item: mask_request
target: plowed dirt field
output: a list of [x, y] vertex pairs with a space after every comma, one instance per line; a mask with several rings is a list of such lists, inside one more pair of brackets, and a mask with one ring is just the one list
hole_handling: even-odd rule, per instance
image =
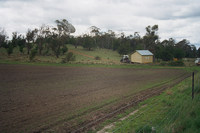
[[37, 66], [21, 65], [10, 65], [0, 64], [0, 133], [14, 133], [23, 132], [27, 133], [32, 132], [69, 132], [78, 127], [77, 125], [81, 125], [98, 117], [113, 109], [117, 106], [119, 106], [129, 100], [133, 95], [138, 94], [148, 88], [152, 87], [157, 84], [179, 77], [185, 73], [183, 70], [177, 69], [141, 69], [135, 68], [131, 69], [119, 68], [72, 67]]

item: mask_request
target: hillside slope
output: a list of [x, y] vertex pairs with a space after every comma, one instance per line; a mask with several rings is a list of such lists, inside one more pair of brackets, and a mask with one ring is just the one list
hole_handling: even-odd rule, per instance
[[[74, 62], [89, 63], [95, 63], [112, 64], [119, 64], [120, 62], [121, 56], [116, 52], [118, 51], [115, 51], [107, 49], [98, 49], [98, 48], [94, 50], [90, 51], [86, 49], [85, 50], [82, 46], [78, 46], [76, 49], [73, 45], [67, 45], [68, 49], [69, 52], [73, 52], [74, 53], [76, 57], [76, 61]], [[95, 57], [100, 57], [100, 59], [95, 59]]]
[[[83, 48], [82, 46], [78, 46], [76, 49], [73, 45], [68, 44], [67, 46], [68, 48], [68, 52], [72, 52], [75, 54], [76, 58], [76, 60], [71, 63], [75, 63], [92, 64], [120, 64], [120, 62], [121, 56], [115, 51], [107, 49], [98, 49], [98, 48], [91, 51], [88, 50]], [[13, 53], [9, 56], [8, 56], [5, 48], [0, 48], [0, 60], [3, 61], [10, 61], [25, 62], [29, 62], [29, 55], [25, 54], [27, 53], [27, 51], [24, 47], [24, 54], [20, 53], [18, 47], [15, 47]], [[56, 58], [56, 57], [51, 50], [50, 51], [48, 54], [49, 55], [38, 55], [38, 53], [34, 59], [34, 62], [54, 63], [61, 63], [63, 58], [66, 56], [66, 52], [64, 55], [60, 55], [59, 58]], [[95, 57], [98, 57], [96, 60]]]

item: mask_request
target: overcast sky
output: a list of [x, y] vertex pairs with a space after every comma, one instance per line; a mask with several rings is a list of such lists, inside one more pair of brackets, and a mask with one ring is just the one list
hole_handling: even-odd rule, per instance
[[32, 29], [41, 26], [42, 24], [51, 25], [55, 25], [54, 21], [57, 19], [66, 19], [75, 26], [76, 30], [76, 35], [82, 34], [86, 32], [89, 27], [93, 25], [99, 27], [102, 31], [106, 31], [110, 29], [116, 32], [123, 32], [127, 35], [132, 34], [135, 32], [139, 32], [142, 37], [145, 33], [145, 28], [149, 25], [159, 24], [159, 32], [160, 40], [171, 38], [171, 37], [176, 39], [176, 41], [180, 41], [182, 39], [187, 39], [198, 47], [200, 46], [200, 0], [0, 0], [0, 27], [3, 27], [9, 36], [14, 31], [21, 33], [26, 33], [28, 28]]

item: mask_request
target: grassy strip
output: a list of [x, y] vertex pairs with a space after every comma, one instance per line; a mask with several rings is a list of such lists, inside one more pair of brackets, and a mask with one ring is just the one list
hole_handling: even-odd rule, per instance
[[98, 64], [90, 63], [86, 64], [82, 63], [70, 63], [66, 64], [60, 63], [53, 63], [37, 62], [22, 62], [18, 61], [4, 60], [0, 59], [0, 64], [12, 64], [25, 65], [42, 66], [58, 66], [75, 67], [98, 67], [115, 68], [136, 68], [153, 69], [161, 69], [159, 68], [164, 69], [184, 69], [188, 71], [193, 71], [195, 67], [178, 67], [162, 66], [157, 65], [141, 64]]
[[[66, 122], [70, 121], [74, 121], [76, 125], [77, 124], [81, 124], [85, 121], [86, 121], [84, 117], [85, 116], [89, 115], [92, 112], [103, 111], [107, 110], [110, 106], [110, 105], [114, 104], [118, 102], [123, 99], [117, 97], [113, 97], [113, 98], [106, 100], [105, 100], [98, 104], [94, 104], [90, 106], [88, 106], [79, 110], [78, 110], [71, 114], [67, 114], [67, 115], [64, 113], [60, 115], [60, 117], [54, 121], [54, 125], [51, 126], [55, 126], [60, 124], [60, 123], [64, 121]], [[174, 79], [178, 78], [173, 77], [173, 78], [166, 80], [163, 81], [159, 83], [153, 83], [149, 84], [144, 87], [143, 87], [138, 90], [144, 90], [148, 88], [154, 87], [158, 87], [164, 84], [169, 83]], [[127, 98], [131, 98], [130, 96]], [[105, 126], [105, 123], [104, 124]]]
[[[136, 105], [138, 106], [135, 106], [132, 108], [126, 110], [125, 113], [122, 113], [117, 116], [114, 118], [107, 120], [101, 124], [99, 125], [97, 130], [99, 130], [103, 128], [105, 126], [116, 121], [121, 118], [126, 116], [135, 110], [137, 110], [139, 107], [144, 105], [145, 104], [147, 103], [143, 102], [139, 104], [141, 106]], [[165, 80], [162, 81], [158, 83], [153, 83], [152, 85], [152, 83], [145, 86], [139, 89], [140, 91], [143, 90], [147, 89], [148, 88], [153, 88], [165, 85], [169, 84], [168, 85], [172, 83], [173, 81], [174, 80], [181, 77], [180, 76], [179, 74], [178, 76]], [[130, 94], [131, 95], [125, 96], [127, 101], [129, 99], [130, 101], [132, 97], [129, 97], [135, 95], [131, 93], [130, 93]], [[157, 98], [155, 97], [153, 98], [151, 98], [151, 102]], [[93, 132], [92, 130], [91, 132]]]
[[[167, 80], [164, 80], [158, 83], [152, 83], [145, 86], [141, 88], [139, 88], [137, 89], [141, 91], [142, 90], [144, 90], [150, 88], [157, 87], [168, 84], [172, 83], [173, 80], [181, 76], [179, 74], [179, 76], [171, 78]], [[100, 125], [100, 128], [104, 128], [102, 127], [110, 123], [116, 121], [114, 120], [118, 120], [115, 118], [114, 119], [105, 121], [104, 123]], [[138, 94], [134, 92], [133, 94], [125, 95], [123, 100], [127, 100], [125, 101], [129, 100], [130, 101], [133, 95], [136, 94]], [[111, 103], [110, 101], [110, 105], [112, 102], [112, 104], [116, 103], [120, 100], [122, 99], [120, 98], [116, 98], [113, 102], [113, 99]], [[125, 115], [121, 114], [116, 118], [120, 118], [124, 116]], [[129, 111], [126, 111], [126, 116], [129, 112], [130, 114], [130, 109]], [[99, 110], [100, 109], [96, 109], [95, 111]], [[102, 106], [103, 108], [106, 104]], [[131, 108], [131, 112], [133, 110]], [[94, 106], [97, 107], [99, 106]], [[100, 110], [102, 109], [101, 107]], [[88, 109], [89, 111], [89, 108]]]
[[[195, 98], [193, 101], [191, 98], [191, 78], [189, 78], [179, 84], [171, 89], [166, 90], [164, 93], [159, 96], [154, 97], [147, 100], [141, 103], [140, 106], [145, 105], [143, 104], [149, 105], [145, 107], [140, 109], [136, 114], [123, 121], [117, 122], [116, 126], [115, 124], [115, 129], [109, 130], [111, 132], [134, 132], [145, 133], [152, 132], [152, 129], [158, 132], [199, 132], [200, 130], [200, 85], [198, 84], [200, 79], [200, 75], [196, 75], [195, 86]], [[138, 116], [140, 117], [135, 117]]]
[[[82, 116], [87, 115], [93, 111], [97, 111], [104, 110], [104, 109], [109, 107], [109, 105], [114, 104], [120, 101], [122, 99], [118, 97], [114, 97], [116, 98], [112, 98], [108, 100], [105, 100], [98, 104], [93, 104], [95, 105], [88, 106], [77, 111], [72, 114], [68, 114], [66, 118], [64, 117], [63, 119], [64, 114], [60, 116], [62, 117], [56, 121], [58, 122], [61, 121], [65, 121], [76, 120], [76, 119], [78, 120], [76, 124], [80, 124], [85, 121], [83, 120], [84, 119], [80, 117], [84, 117]], [[143, 90], [153, 87], [157, 87], [170, 82], [173, 79], [170, 79], [166, 81], [163, 81], [160, 83], [149, 84], [144, 87], [143, 87], [137, 90]], [[130, 98], [130, 96], [127, 97]]]

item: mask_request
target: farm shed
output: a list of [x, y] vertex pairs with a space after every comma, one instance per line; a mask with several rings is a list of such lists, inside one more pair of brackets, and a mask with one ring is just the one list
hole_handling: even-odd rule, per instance
[[148, 50], [136, 50], [131, 56], [131, 62], [136, 63], [152, 63], [153, 61], [153, 54]]

